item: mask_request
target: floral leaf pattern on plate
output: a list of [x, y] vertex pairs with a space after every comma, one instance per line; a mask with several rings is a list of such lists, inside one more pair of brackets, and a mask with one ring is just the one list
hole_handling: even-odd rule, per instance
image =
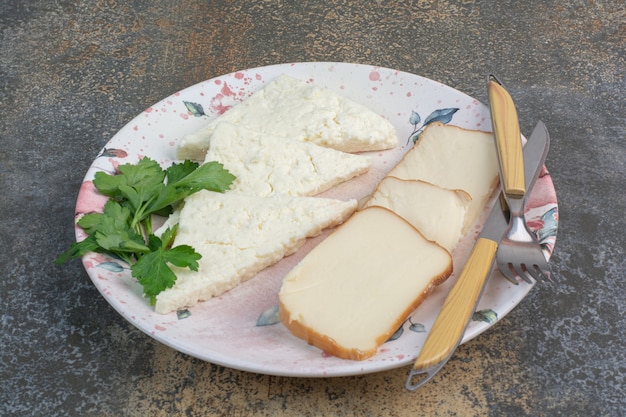
[[558, 227], [558, 215], [557, 208], [555, 207], [545, 212], [541, 217], [542, 227], [536, 231], [537, 237], [542, 245], [548, 238], [553, 237], [557, 235]]
[[425, 333], [427, 328], [421, 323], [414, 323], [410, 317], [396, 330], [396, 332], [385, 342], [389, 342], [395, 340], [401, 337], [404, 333], [404, 324], [408, 321], [410, 324], [408, 328], [410, 332], [419, 333]]
[[498, 318], [497, 314], [494, 310], [490, 309], [487, 309], [483, 310], [477, 311], [473, 314], [472, 319], [474, 321], [480, 321], [485, 322], [489, 324], [492, 324], [496, 322]]
[[107, 270], [107, 271], [117, 273], [122, 272], [126, 269], [128, 269], [116, 262], [108, 261], [109, 262], [104, 262], [97, 264], [97, 267]]
[[404, 332], [404, 329], [402, 324], [396, 331], [386, 342], [388, 342], [396, 340], [401, 337]]
[[184, 104], [188, 111], [195, 117], [207, 116], [206, 115], [202, 106], [201, 104], [187, 101], [183, 101]]
[[450, 122], [453, 116], [459, 109], [457, 108], [448, 108], [444, 109], [440, 109], [436, 110], [429, 115], [424, 122], [424, 127], [431, 123], [438, 121], [444, 124], [446, 124]]
[[408, 121], [413, 126], [413, 130], [407, 139], [407, 143], [411, 142], [416, 143], [424, 129], [430, 124], [434, 122], [440, 122], [447, 125], [452, 119], [454, 115], [460, 108], [445, 108], [441, 109], [438, 109], [434, 111], [425, 119], [423, 124], [420, 127], [421, 117], [416, 111], [412, 111]]
[[413, 323], [411, 322], [409, 329], [410, 330], [416, 333], [425, 333], [426, 331], [426, 330], [425, 326], [421, 323]]
[[265, 326], [274, 325], [280, 322], [279, 315], [279, 309], [278, 305], [275, 305], [262, 312], [257, 319], [256, 326]]
[[128, 154], [125, 150], [121, 149], [109, 148], [104, 148], [100, 154], [99, 153], [98, 157], [110, 157], [121, 158], [125, 158], [129, 155]]
[[187, 309], [183, 309], [185, 310], [179, 310], [176, 312], [178, 320], [186, 319], [187, 318], [191, 316], [191, 312]]

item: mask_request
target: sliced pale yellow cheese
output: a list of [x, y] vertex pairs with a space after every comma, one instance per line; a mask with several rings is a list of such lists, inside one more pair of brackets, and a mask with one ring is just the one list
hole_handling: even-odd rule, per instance
[[177, 149], [177, 158], [182, 159], [204, 160], [209, 147], [211, 135], [217, 124], [224, 121], [244, 126], [250, 129], [277, 136], [306, 141], [346, 152], [357, 152], [388, 149], [397, 146], [398, 142], [395, 130], [390, 122], [366, 107], [333, 92], [287, 75], [281, 75], [267, 84], [248, 98], [214, 119], [197, 131], [182, 137]]
[[289, 140], [273, 135], [263, 133], [227, 122], [218, 123], [212, 134], [209, 149], [206, 155], [206, 161], [217, 161], [222, 163], [236, 178], [229, 192], [237, 192], [261, 197], [279, 194], [299, 196], [317, 194], [327, 190], [340, 183], [366, 172], [372, 166], [369, 156], [346, 153], [299, 140]]
[[408, 151], [400, 162], [387, 175], [403, 179], [415, 179], [425, 181], [449, 189], [466, 191], [472, 199], [465, 221], [465, 231], [474, 223], [480, 214], [486, 202], [498, 183], [499, 173], [498, 161], [493, 134], [488, 132], [464, 129], [453, 125], [445, 125], [437, 122], [429, 125], [423, 132], [414, 147]]
[[199, 302], [222, 294], [293, 252], [303, 244], [306, 238], [316, 236], [324, 229], [341, 223], [354, 212], [357, 204], [355, 200], [344, 201], [324, 198], [279, 196], [260, 198], [228, 192], [224, 194], [203, 190], [186, 198], [179, 216], [179, 229], [173, 245], [189, 245], [202, 255], [197, 272], [172, 266], [177, 278], [174, 286], [157, 295], [155, 309], [156, 313], [165, 314], [186, 307], [191, 307]]
[[386, 207], [406, 220], [417, 229], [428, 239], [434, 241], [451, 252], [454, 248], [463, 234], [466, 214], [471, 201], [470, 195], [463, 191], [445, 189], [433, 184], [417, 180], [404, 180], [388, 176], [380, 182], [372, 196], [366, 203], [364, 207], [373, 206]]
[[333, 355], [347, 359], [362, 360], [374, 355], [380, 345], [386, 341], [435, 286], [447, 278], [452, 272], [452, 258], [447, 250], [427, 239], [403, 219], [386, 208], [372, 206], [357, 212], [316, 247], [285, 277], [279, 293], [279, 312], [282, 323], [296, 336]]

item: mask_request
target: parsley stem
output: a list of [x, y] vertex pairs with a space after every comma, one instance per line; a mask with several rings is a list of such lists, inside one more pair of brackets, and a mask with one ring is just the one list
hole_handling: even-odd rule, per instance
[[130, 266], [131, 266], [135, 263], [132, 255], [124, 252], [115, 252], [115, 255], [122, 259], [122, 260]]
[[145, 232], [147, 237], [148, 237], [153, 233], [152, 228], [152, 215], [148, 215], [144, 221], [143, 222]]

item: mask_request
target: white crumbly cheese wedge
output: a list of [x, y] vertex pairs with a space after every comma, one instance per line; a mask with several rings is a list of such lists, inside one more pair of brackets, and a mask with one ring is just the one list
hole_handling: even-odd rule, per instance
[[378, 206], [372, 206], [357, 212], [310, 252], [285, 277], [279, 293], [279, 313], [281, 321], [294, 335], [335, 356], [347, 359], [362, 360], [374, 355], [380, 345], [386, 341], [435, 286], [447, 278], [452, 272], [452, 258], [448, 251], [425, 237], [403, 219], [389, 210]]
[[406, 153], [401, 161], [387, 175], [403, 179], [415, 179], [425, 181], [452, 190], [462, 190], [468, 193], [472, 200], [468, 209], [464, 231], [476, 221], [488, 199], [498, 183], [499, 169], [493, 133], [464, 129], [456, 126], [433, 123], [424, 130], [415, 146]]
[[319, 234], [324, 229], [341, 223], [355, 211], [356, 200], [345, 201], [312, 197], [298, 197], [280, 196], [261, 198], [232, 193], [219, 193], [207, 191], [201, 191], [187, 198], [180, 213], [178, 233], [173, 246], [188, 244], [202, 255], [197, 272], [172, 266], [177, 278], [175, 285], [157, 295], [155, 309], [156, 313], [165, 314], [186, 307], [194, 306], [199, 302], [222, 294], [293, 252], [304, 243], [305, 239]]
[[342, 182], [346, 181], [367, 171], [371, 165], [371, 160], [368, 156], [352, 154], [318, 146], [312, 143], [296, 140], [290, 140], [256, 131], [226, 122], [218, 123], [212, 134], [209, 149], [206, 155], [206, 161], [217, 161], [222, 163], [227, 170], [237, 177], [229, 192], [235, 192], [262, 197], [277, 194], [300, 196], [313, 195], [323, 192]]
[[182, 159], [204, 160], [209, 146], [211, 136], [217, 124], [224, 121], [244, 126], [250, 129], [281, 137], [306, 141], [345, 152], [356, 152], [389, 149], [398, 145], [398, 139], [394, 128], [387, 120], [364, 106], [328, 90], [286, 75], [281, 75], [248, 98], [211, 121], [201, 129], [182, 138], [177, 149], [177, 158]]
[[428, 239], [434, 241], [451, 252], [454, 248], [464, 233], [465, 218], [472, 198], [465, 191], [445, 189], [433, 184], [418, 180], [404, 180], [394, 177], [386, 176], [378, 185], [371, 198], [365, 203], [365, 207], [374, 206], [379, 206], [387, 208], [403, 218], [416, 228]]

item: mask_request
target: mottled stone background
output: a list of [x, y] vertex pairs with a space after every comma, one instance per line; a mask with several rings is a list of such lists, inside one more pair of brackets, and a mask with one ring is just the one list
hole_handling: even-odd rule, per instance
[[[626, 407], [626, 257], [625, 252], [626, 116], [626, 6], [622, 0], [383, 1], [243, 0], [224, 1], [0, 0], [0, 416], [207, 416], [211, 415], [362, 416], [622, 416]], [[551, 129], [552, 146], [548, 161], [560, 202], [560, 228], [552, 266], [561, 284], [554, 288], [536, 287], [517, 308], [486, 333], [463, 346], [435, 379], [414, 394], [404, 391], [407, 368], [363, 376], [331, 379], [303, 379], [263, 376], [224, 368], [193, 359], [156, 342], [127, 323], [100, 296], [78, 261], [58, 268], [51, 261], [73, 241], [73, 209], [80, 182], [96, 154], [117, 130], [148, 106], [184, 87], [233, 70], [293, 61], [346, 61], [391, 67], [441, 81], [486, 102], [485, 75], [492, 71], [505, 81], [518, 105], [522, 132], [529, 132], [539, 118]]]

